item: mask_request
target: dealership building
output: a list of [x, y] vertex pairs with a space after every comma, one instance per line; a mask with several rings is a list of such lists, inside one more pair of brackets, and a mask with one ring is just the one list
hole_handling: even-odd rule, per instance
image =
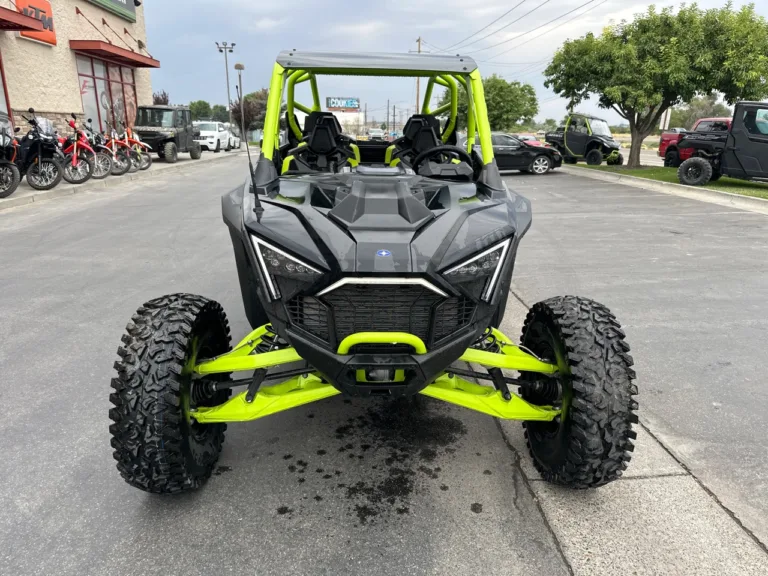
[[133, 123], [138, 105], [152, 104], [150, 69], [159, 67], [160, 63], [148, 52], [142, 2], [130, 0], [0, 0], [0, 117], [7, 117], [24, 131], [27, 125], [21, 116], [32, 106], [38, 116], [50, 119], [60, 132], [67, 132], [66, 124], [72, 112], [78, 114], [78, 120], [92, 118], [95, 126], [105, 129], [108, 122], [114, 125], [118, 122]]

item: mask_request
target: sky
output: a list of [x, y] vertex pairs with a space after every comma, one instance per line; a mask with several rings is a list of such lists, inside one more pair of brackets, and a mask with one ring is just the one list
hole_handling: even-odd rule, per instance
[[[235, 52], [229, 55], [231, 95], [235, 100], [235, 62], [244, 64], [243, 86], [246, 93], [268, 86], [275, 57], [283, 49], [367, 52], [398, 52], [417, 51], [417, 37], [423, 38], [422, 51], [470, 54], [477, 62], [484, 77], [495, 73], [505, 78], [533, 84], [541, 105], [537, 119], [564, 117], [567, 102], [545, 88], [542, 72], [558, 47], [566, 40], [580, 37], [590, 31], [599, 34], [605, 26], [627, 19], [651, 6], [680, 6], [680, 2], [661, 0], [647, 2], [632, 0], [412, 0], [353, 1], [281, 0], [273, 3], [263, 0], [144, 0], [149, 53], [161, 61], [161, 68], [152, 71], [153, 91], [167, 90], [173, 104], [199, 100], [225, 104], [227, 99], [224, 57], [216, 49], [215, 41], [235, 43]], [[318, 82], [322, 101], [328, 96], [358, 97], [368, 107], [369, 117], [384, 118], [388, 100], [407, 116], [414, 111], [415, 103], [415, 79], [321, 77]], [[614, 123], [624, 122], [614, 111], [600, 109], [594, 99], [579, 106], [581, 110], [599, 115]], [[699, 0], [700, 8], [722, 7], [725, 0]], [[757, 0], [757, 11], [768, 18], [768, 1]], [[460, 44], [465, 39], [500, 17], [498, 21]], [[736, 0], [735, 7], [748, 3]]]

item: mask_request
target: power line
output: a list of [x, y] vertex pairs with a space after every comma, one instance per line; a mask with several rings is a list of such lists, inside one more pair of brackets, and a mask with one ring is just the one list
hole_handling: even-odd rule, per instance
[[[596, 1], [597, 0], [589, 0], [581, 5], [544, 24], [506, 40], [474, 51], [469, 52], [466, 54], [472, 54], [506, 44], [523, 36], [525, 36], [554, 22]], [[508, 50], [490, 58], [497, 57], [509, 51]], [[567, 23], [574, 19], [573, 18], [565, 22]]]
[[460, 41], [441, 51], [447, 51], [463, 43], [473, 37], [494, 24], [506, 16], [513, 11], [528, 0], [523, 0], [512, 8], [497, 18], [487, 25]]
[[[601, 2], [589, 8], [580, 14], [566, 21], [561, 23], [554, 27], [537, 35], [532, 38], [526, 40], [520, 44], [516, 44], [504, 51], [490, 58], [495, 58], [509, 52], [515, 48], [539, 38], [550, 33], [559, 28], [585, 15], [589, 12], [606, 3], [609, 0], [602, 0]], [[584, 7], [583, 5], [578, 8]]]
[[[552, 0], [546, 0], [541, 4], [540, 4], [531, 10], [500, 28], [488, 34], [461, 47], [462, 50], [493, 35], [501, 31], [518, 22], [530, 14], [536, 11], [540, 8], [549, 3]], [[467, 53], [469, 54], [487, 49], [485, 48]]]

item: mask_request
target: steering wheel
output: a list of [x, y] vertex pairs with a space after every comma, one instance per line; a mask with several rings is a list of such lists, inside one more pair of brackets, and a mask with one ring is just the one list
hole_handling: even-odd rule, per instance
[[467, 151], [457, 146], [449, 145], [442, 145], [427, 150], [418, 155], [414, 160], [411, 167], [414, 172], [418, 174], [419, 170], [418, 169], [425, 161], [441, 153], [456, 153], [460, 159], [466, 162], [471, 167], [473, 163], [471, 156]]

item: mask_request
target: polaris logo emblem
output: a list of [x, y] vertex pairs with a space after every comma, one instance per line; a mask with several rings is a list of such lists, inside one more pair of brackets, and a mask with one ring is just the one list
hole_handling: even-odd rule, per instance
[[389, 250], [383, 249], [376, 252], [376, 254], [377, 257], [387, 257], [391, 256], [391, 252]]

